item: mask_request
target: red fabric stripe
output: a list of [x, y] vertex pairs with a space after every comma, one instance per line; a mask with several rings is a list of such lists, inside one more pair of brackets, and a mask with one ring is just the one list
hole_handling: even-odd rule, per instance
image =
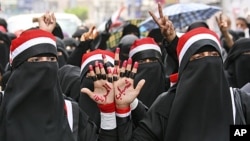
[[110, 56], [111, 58], [115, 58], [115, 54], [113, 52], [99, 49], [97, 49], [88, 53], [85, 53], [82, 57], [82, 63], [86, 61], [85, 60], [92, 56], [97, 54], [106, 55]]
[[116, 113], [120, 114], [124, 114], [130, 112], [130, 107], [125, 107], [127, 108], [122, 108], [116, 109]]
[[178, 73], [173, 73], [175, 74], [170, 75], [170, 82], [174, 83], [178, 81]]
[[10, 48], [11, 53], [13, 51], [20, 46], [20, 45], [29, 40], [32, 39], [39, 37], [46, 37], [50, 38], [55, 41], [56, 39], [54, 35], [53, 34], [43, 30], [39, 29], [31, 29], [33, 30], [28, 30], [23, 32], [20, 37], [17, 38], [13, 40]]
[[182, 36], [180, 37], [177, 45], [177, 54], [178, 58], [180, 53], [182, 49], [182, 48], [187, 41], [193, 36], [199, 34], [203, 34], [205, 33], [210, 34], [217, 38], [218, 42], [220, 42], [220, 41], [216, 33], [204, 27], [199, 27], [201, 28], [197, 28], [190, 31], [186, 33]]
[[110, 113], [115, 112], [115, 103], [112, 103], [108, 104], [98, 104], [98, 106], [101, 112], [106, 113]]
[[141, 45], [148, 44], [152, 44], [157, 45], [153, 38], [147, 37], [146, 38], [135, 40], [133, 44], [130, 49], [131, 50], [132, 50], [137, 47]]

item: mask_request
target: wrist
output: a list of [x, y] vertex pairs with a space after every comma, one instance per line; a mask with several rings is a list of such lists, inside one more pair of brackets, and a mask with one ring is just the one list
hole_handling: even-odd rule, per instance
[[115, 108], [115, 103], [113, 102], [114, 103], [103, 104], [99, 104], [97, 105], [101, 112], [104, 113], [110, 113], [115, 112], [116, 106]]
[[127, 107], [120, 108], [116, 108], [116, 116], [119, 117], [128, 117], [130, 115], [131, 111], [129, 104]]

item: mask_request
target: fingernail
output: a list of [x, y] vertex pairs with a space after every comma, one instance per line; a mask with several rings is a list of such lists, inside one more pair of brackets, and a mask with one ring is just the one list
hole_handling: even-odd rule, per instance
[[121, 48], [116, 48], [115, 54], [116, 53], [118, 53], [119, 55], [120, 49]]
[[135, 62], [133, 68], [136, 68], [137, 70], [138, 66], [138, 62]]
[[122, 67], [126, 68], [127, 64], [127, 60], [126, 59], [123, 63]]
[[91, 65], [89, 65], [89, 70], [92, 71], [93, 71], [93, 66]]
[[128, 58], [128, 60], [127, 64], [130, 65], [132, 64], [132, 58]]

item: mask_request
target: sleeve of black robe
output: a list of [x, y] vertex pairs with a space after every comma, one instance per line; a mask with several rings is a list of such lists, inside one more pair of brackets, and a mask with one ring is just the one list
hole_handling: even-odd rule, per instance
[[167, 123], [171, 108], [175, 95], [175, 87], [173, 87], [167, 92], [165, 92], [160, 95], [159, 95], [146, 114], [145, 114], [143, 119], [141, 119], [138, 125], [134, 130], [132, 126], [133, 125], [132, 121], [130, 117], [122, 118], [117, 118], [117, 124], [118, 134], [119, 140], [124, 141], [160, 141], [164, 140], [165, 136], [165, 132], [167, 127]]
[[241, 99], [242, 108], [245, 118], [246, 124], [250, 124], [250, 93], [242, 91], [240, 91], [240, 94], [239, 92]]
[[177, 52], [176, 50], [179, 38], [177, 35], [171, 43], [168, 43], [164, 38], [163, 42], [163, 46], [165, 47], [167, 53], [167, 57], [164, 63], [164, 64], [166, 68], [166, 75], [170, 75], [178, 72], [179, 63], [178, 62]]

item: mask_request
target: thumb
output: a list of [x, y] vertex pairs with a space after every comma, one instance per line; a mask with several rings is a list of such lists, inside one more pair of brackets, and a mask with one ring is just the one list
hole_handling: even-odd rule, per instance
[[90, 89], [86, 88], [82, 88], [81, 91], [81, 93], [85, 93], [86, 94], [91, 98], [93, 97], [93, 93]]
[[145, 80], [143, 79], [139, 81], [135, 89], [138, 93], [139, 95], [140, 90], [141, 90], [145, 83]]

